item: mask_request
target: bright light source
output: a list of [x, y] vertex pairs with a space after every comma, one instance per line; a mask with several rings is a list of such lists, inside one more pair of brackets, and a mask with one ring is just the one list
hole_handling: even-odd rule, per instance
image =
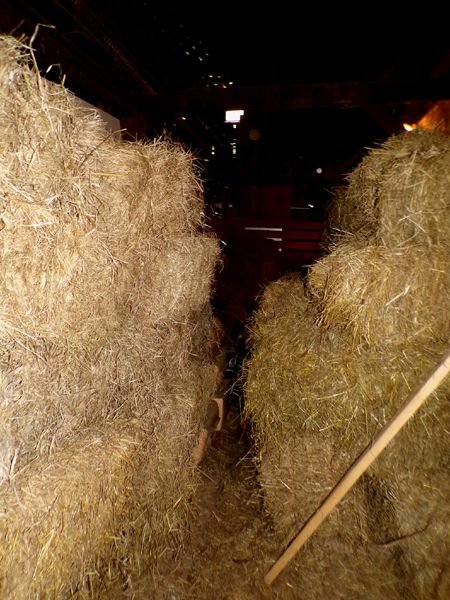
[[284, 230], [282, 228], [272, 227], [265, 227], [251, 226], [248, 226], [244, 227], [244, 230], [249, 231], [275, 231], [280, 232]]
[[321, 167], [317, 167], [319, 168], [316, 168], [316, 173], [318, 174], [322, 174], [323, 171]]
[[311, 208], [314, 208], [314, 205], [310, 204], [306, 205]]
[[225, 111], [225, 122], [228, 123], [239, 123], [241, 119], [241, 118], [244, 114], [244, 110], [240, 109], [241, 110], [229, 110]]
[[184, 121], [186, 121], [187, 117], [183, 115], [182, 117], [181, 115], [181, 119]]
[[407, 131], [409, 132], [412, 131], [416, 128], [416, 125], [414, 124], [403, 123], [403, 128]]

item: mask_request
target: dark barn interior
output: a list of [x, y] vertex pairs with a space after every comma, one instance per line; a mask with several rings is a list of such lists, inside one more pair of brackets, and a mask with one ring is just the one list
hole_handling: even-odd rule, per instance
[[450, 43], [446, 21], [438, 6], [393, 15], [382, 7], [283, 3], [168, 3], [145, 0], [0, 0], [0, 599], [141, 600], [448, 600], [450, 592], [449, 358], [450, 312]]

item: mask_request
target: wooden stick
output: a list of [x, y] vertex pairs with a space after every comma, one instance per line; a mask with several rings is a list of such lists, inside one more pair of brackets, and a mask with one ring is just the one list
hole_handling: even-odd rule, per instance
[[444, 380], [450, 371], [450, 353], [448, 353], [441, 363], [432, 373], [418, 390], [410, 397], [406, 403], [397, 413], [390, 422], [386, 424], [383, 428], [347, 471], [325, 499], [321, 505], [309, 519], [282, 555], [267, 573], [264, 579], [266, 584], [271, 585], [278, 576], [299, 551], [306, 542], [372, 463], [419, 408]]
[[199, 465], [202, 461], [205, 455], [210, 433], [207, 429], [201, 429], [197, 446], [193, 452], [193, 457], [196, 465]]
[[197, 446], [193, 452], [193, 457], [196, 465], [200, 464], [204, 458], [206, 451], [209, 439], [211, 433], [218, 428], [218, 424], [222, 425], [223, 417], [223, 400], [220, 404], [220, 399], [215, 398], [209, 402], [207, 409], [207, 413], [201, 430], [199, 436], [199, 440]]

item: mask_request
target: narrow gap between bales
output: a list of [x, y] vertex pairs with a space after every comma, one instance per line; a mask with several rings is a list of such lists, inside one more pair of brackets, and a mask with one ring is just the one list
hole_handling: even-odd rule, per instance
[[192, 502], [192, 519], [187, 541], [176, 558], [171, 556], [159, 561], [157, 572], [150, 575], [141, 582], [140, 589], [133, 592], [135, 598], [154, 598], [158, 600], [191, 600], [226, 599], [241, 600], [279, 598], [299, 598], [298, 594], [287, 577], [272, 590], [263, 583], [264, 574], [278, 556], [280, 549], [272, 531], [270, 520], [264, 510], [263, 497], [258, 478], [258, 463], [252, 447], [250, 424], [244, 423], [241, 416], [242, 396], [239, 384], [234, 378], [239, 375], [239, 368], [232, 359], [225, 368], [226, 407], [223, 429], [214, 432], [211, 436], [205, 456], [198, 468], [202, 478]]

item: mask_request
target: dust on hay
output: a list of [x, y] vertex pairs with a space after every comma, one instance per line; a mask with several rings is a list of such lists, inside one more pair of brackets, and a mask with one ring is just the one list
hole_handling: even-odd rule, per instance
[[[450, 249], [446, 231], [448, 219], [439, 227], [438, 217], [448, 214], [448, 170], [437, 169], [449, 159], [450, 141], [431, 133], [393, 139], [362, 162], [369, 174], [362, 180], [361, 207], [349, 214], [348, 233], [335, 238], [330, 253], [309, 271], [306, 293], [300, 278], [284, 279], [267, 287], [252, 326], [253, 354], [247, 365], [247, 412], [254, 420], [261, 451], [261, 478], [267, 505], [284, 544], [319, 504], [328, 490], [444, 354], [450, 338], [448, 280]], [[450, 382], [446, 382], [390, 445], [348, 497], [349, 512], [343, 504], [294, 564], [306, 599], [330, 592], [336, 597], [377, 597], [446, 598], [450, 592], [450, 543], [447, 532], [450, 519], [449, 444], [449, 414]], [[379, 194], [376, 212], [365, 210], [371, 185], [384, 192]], [[419, 188], [424, 207], [411, 219], [419, 200], [410, 198]], [[387, 182], [395, 189], [396, 208], [389, 207], [387, 199], [394, 201]], [[384, 165], [397, 167], [378, 171], [380, 155], [384, 157]], [[398, 157], [402, 157], [407, 177], [399, 166]], [[357, 548], [357, 564], [350, 558]], [[356, 199], [355, 176], [352, 193]], [[429, 175], [423, 164], [431, 166]], [[333, 552], [324, 551], [332, 544]]]
[[[108, 471], [102, 452], [91, 452], [81, 466], [81, 441], [88, 438], [91, 431], [108, 427], [112, 437], [117, 423], [118, 440], [124, 423], [139, 421], [148, 438], [142, 451], [144, 470], [125, 458], [110, 466], [115, 473], [102, 481], [120, 491], [124, 480], [132, 476], [135, 483], [127, 499], [127, 511], [141, 514], [126, 542], [131, 557], [128, 578], [137, 577], [144, 553], [150, 562], [184, 532], [190, 493], [196, 479], [189, 461], [205, 406], [215, 387], [215, 370], [206, 351], [212, 324], [208, 301], [218, 253], [217, 241], [203, 230], [202, 193], [193, 157], [181, 147], [162, 140], [146, 143], [120, 143], [111, 138], [94, 112], [79, 107], [66, 89], [43, 80], [31, 65], [29, 48], [11, 37], [0, 37], [0, 176], [1, 184], [0, 207], [2, 277], [0, 281], [0, 437], [0, 459], [5, 499], [20, 484], [17, 500], [33, 511], [33, 498], [51, 496], [44, 476], [33, 479], [33, 464], [42, 474], [49, 474], [48, 485], [53, 488], [53, 470], [67, 494], [72, 480], [64, 465], [77, 464], [74, 482], [86, 480], [86, 495], [92, 493], [92, 510], [96, 510], [97, 483], [84, 469]], [[10, 508], [1, 525], [15, 540], [10, 556], [20, 565], [29, 545], [39, 555], [38, 538], [42, 542], [41, 559], [35, 570], [48, 582], [54, 562], [46, 519], [37, 522], [33, 532]], [[101, 550], [81, 545], [79, 552], [86, 553], [73, 569], [62, 563], [53, 571], [52, 589], [76, 589], [86, 576], [82, 565], [100, 561], [107, 570], [117, 564], [117, 553], [100, 542]], [[64, 522], [65, 540], [83, 530], [85, 516], [57, 499], [49, 522]], [[0, 574], [5, 590], [19, 577], [13, 566]], [[69, 563], [71, 552], [58, 545]], [[24, 577], [23, 586], [34, 585]], [[104, 489], [106, 495], [117, 491]]]

